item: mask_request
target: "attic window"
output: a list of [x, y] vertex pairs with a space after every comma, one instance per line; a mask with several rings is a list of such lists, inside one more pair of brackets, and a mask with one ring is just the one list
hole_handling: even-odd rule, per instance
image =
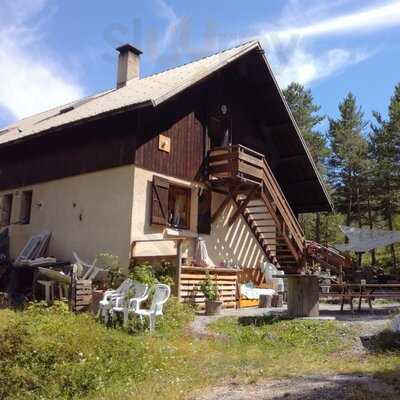
[[5, 194], [7, 195], [3, 195], [0, 199], [0, 227], [6, 226], [10, 225], [11, 221], [11, 217], [13, 200], [13, 195], [11, 194]]

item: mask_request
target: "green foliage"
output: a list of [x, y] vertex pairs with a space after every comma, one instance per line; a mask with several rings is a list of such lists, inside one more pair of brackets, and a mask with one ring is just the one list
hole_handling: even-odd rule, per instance
[[157, 282], [157, 280], [153, 270], [153, 267], [147, 262], [143, 262], [142, 264], [134, 265], [131, 269], [129, 276], [132, 280], [140, 282], [149, 285], [150, 287], [154, 286]]
[[120, 264], [118, 257], [108, 253], [101, 253], [97, 255], [95, 260], [96, 266], [103, 268], [107, 271], [107, 279], [104, 283], [106, 288], [110, 288], [114, 289], [119, 286], [123, 279], [122, 267]]
[[176, 268], [171, 262], [164, 260], [162, 260], [158, 266], [154, 267], [154, 273], [156, 278], [158, 282], [165, 284], [171, 287], [173, 287], [175, 283], [173, 278], [176, 270]]
[[201, 291], [204, 295], [206, 299], [211, 301], [215, 301], [219, 299], [219, 293], [217, 284], [213, 281], [209, 273], [207, 271], [205, 279], [200, 283], [199, 287]]
[[324, 173], [324, 163], [326, 158], [329, 154], [329, 149], [326, 143], [326, 139], [322, 133], [315, 128], [325, 119], [325, 116], [317, 115], [321, 107], [314, 103], [314, 99], [310, 89], [306, 89], [301, 84], [293, 82], [284, 91], [284, 95], [291, 111], [297, 124], [307, 143], [314, 161], [321, 173]]
[[64, 305], [56, 303], [53, 308], [41, 304], [30, 306], [26, 313], [0, 309], [0, 400], [50, 399], [105, 399], [157, 399], [174, 400], [195, 397], [197, 392], [222, 380], [232, 380], [236, 382], [253, 382], [259, 378], [302, 376], [306, 374], [340, 373], [345, 374], [386, 374], [394, 383], [398, 382], [398, 372], [400, 365], [398, 354], [386, 353], [358, 356], [348, 347], [358, 339], [358, 333], [335, 321], [304, 321], [284, 319], [277, 317], [245, 318], [241, 319], [223, 318], [212, 324], [212, 330], [222, 336], [198, 339], [185, 329], [187, 323], [193, 319], [193, 311], [172, 298], [166, 305], [164, 317], [157, 320], [157, 330], [152, 336], [145, 333], [130, 335], [122, 329], [110, 329], [98, 323], [88, 314], [75, 314], [67, 312]]
[[[91, 393], [101, 391], [117, 382], [124, 384], [129, 381], [135, 385], [143, 383], [158, 370], [164, 370], [173, 360], [173, 353], [166, 350], [176, 337], [181, 337], [183, 328], [193, 319], [193, 311], [172, 298], [165, 307], [165, 316], [158, 319], [156, 335], [151, 336], [144, 334], [133, 336], [120, 329], [109, 329], [97, 322], [91, 315], [85, 314], [76, 315], [67, 311], [65, 304], [56, 302], [51, 308], [41, 304], [30, 305], [26, 312], [12, 312], [0, 309], [0, 321], [7, 321], [0, 329], [0, 399], [80, 399]], [[157, 339], [156, 348], [153, 348], [153, 341]]]
[[342, 345], [346, 348], [350, 346], [351, 342], [344, 341], [343, 338], [350, 335], [350, 330], [331, 321], [311, 321], [293, 320], [289, 318], [268, 315], [270, 316], [252, 317], [244, 317], [237, 320], [230, 318], [221, 319], [213, 324], [213, 329], [228, 336], [239, 343], [258, 343], [267, 351], [282, 351], [283, 347], [287, 351], [311, 351], [314, 356], [321, 353], [328, 353], [336, 349]]
[[362, 199], [362, 195], [369, 192], [364, 185], [369, 181], [366, 179], [368, 168], [367, 157], [368, 145], [364, 133], [366, 125], [361, 107], [357, 105], [356, 99], [350, 92], [343, 101], [339, 105], [340, 117], [337, 119], [329, 119], [329, 133], [332, 149], [332, 154], [329, 160], [329, 176], [331, 184], [334, 189], [335, 204], [338, 210], [346, 214], [346, 224], [349, 225], [354, 219], [360, 224], [362, 223], [360, 210]]
[[150, 286], [154, 286], [157, 282], [166, 284], [172, 287], [174, 284], [174, 276], [176, 268], [171, 262], [165, 260], [161, 260], [161, 262], [154, 266], [147, 262], [131, 266], [129, 277], [134, 280], [147, 284]]
[[[321, 175], [325, 178], [326, 172], [326, 160], [330, 153], [325, 135], [321, 133], [317, 126], [326, 118], [318, 114], [321, 107], [314, 103], [314, 99], [310, 89], [306, 89], [300, 84], [293, 82], [284, 90], [284, 95], [288, 103], [289, 107], [310, 151], [312, 157]], [[302, 225], [306, 235], [307, 239], [321, 241], [321, 232], [323, 225], [321, 218], [325, 218], [317, 214], [309, 214], [302, 216]]]

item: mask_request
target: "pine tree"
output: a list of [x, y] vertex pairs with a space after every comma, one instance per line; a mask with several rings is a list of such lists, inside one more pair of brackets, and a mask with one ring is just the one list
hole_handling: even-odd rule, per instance
[[325, 158], [329, 155], [329, 150], [326, 145], [326, 140], [323, 134], [316, 129], [317, 125], [325, 119], [325, 117], [318, 114], [321, 107], [315, 103], [310, 89], [306, 89], [300, 84], [293, 82], [283, 92], [296, 122], [309, 148], [314, 161], [322, 173], [323, 171], [323, 165]]
[[[400, 190], [400, 89], [400, 83], [395, 88], [394, 94], [391, 98], [388, 111], [388, 119], [386, 122], [379, 113], [374, 112], [375, 124], [371, 125], [372, 131], [370, 138], [370, 150], [375, 162], [373, 171], [373, 175], [375, 190], [375, 194], [379, 207], [380, 212], [387, 225], [388, 230], [394, 230], [394, 218], [400, 207], [399, 188]], [[397, 267], [397, 260], [394, 244], [391, 247], [391, 254], [393, 266]]]
[[360, 227], [362, 227], [364, 209], [363, 204], [365, 196], [368, 192], [367, 188], [368, 184], [368, 158], [367, 160], [368, 146], [367, 141], [364, 135], [366, 125], [361, 107], [357, 105], [356, 99], [351, 92], [346, 97], [339, 105], [340, 117], [337, 119], [329, 119], [329, 134], [332, 153], [329, 159], [329, 176], [331, 184], [334, 190], [335, 205], [338, 211], [344, 213], [346, 217], [345, 220], [346, 225], [350, 225], [355, 219]]
[[[323, 121], [325, 117], [318, 114], [321, 107], [315, 104], [312, 94], [310, 89], [306, 89], [300, 84], [293, 82], [284, 90], [284, 94], [295, 120], [310, 150], [313, 159], [318, 169], [323, 176], [325, 175], [325, 170], [324, 166], [326, 157], [329, 155], [329, 150], [326, 145], [326, 140], [323, 134], [315, 128]], [[321, 241], [321, 237], [322, 223], [320, 214], [316, 212], [316, 215], [303, 215], [301, 219], [307, 237], [312, 238], [319, 242]], [[314, 232], [312, 232], [311, 225], [315, 226]]]

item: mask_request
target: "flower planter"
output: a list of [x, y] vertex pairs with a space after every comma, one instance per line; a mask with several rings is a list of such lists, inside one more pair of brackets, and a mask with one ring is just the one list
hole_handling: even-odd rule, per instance
[[210, 300], [206, 300], [205, 303], [205, 314], [208, 315], [216, 315], [220, 314], [222, 309], [223, 303], [223, 301], [219, 300], [212, 301]]

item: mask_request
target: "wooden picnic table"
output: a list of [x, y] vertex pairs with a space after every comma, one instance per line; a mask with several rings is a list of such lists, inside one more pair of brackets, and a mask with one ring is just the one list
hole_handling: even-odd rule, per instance
[[[344, 283], [340, 284], [333, 284], [330, 286], [331, 288], [335, 287], [340, 289], [339, 294], [341, 298], [341, 311], [343, 311], [344, 305], [345, 300], [348, 298], [351, 310], [353, 311], [353, 299], [358, 297], [358, 311], [362, 310], [361, 309], [362, 298], [367, 299], [370, 310], [373, 310], [372, 304], [372, 300], [376, 298], [391, 299], [400, 299], [400, 284], [370, 283], [364, 283], [366, 284], [358, 283]], [[376, 292], [381, 289], [390, 289], [383, 292]]]

